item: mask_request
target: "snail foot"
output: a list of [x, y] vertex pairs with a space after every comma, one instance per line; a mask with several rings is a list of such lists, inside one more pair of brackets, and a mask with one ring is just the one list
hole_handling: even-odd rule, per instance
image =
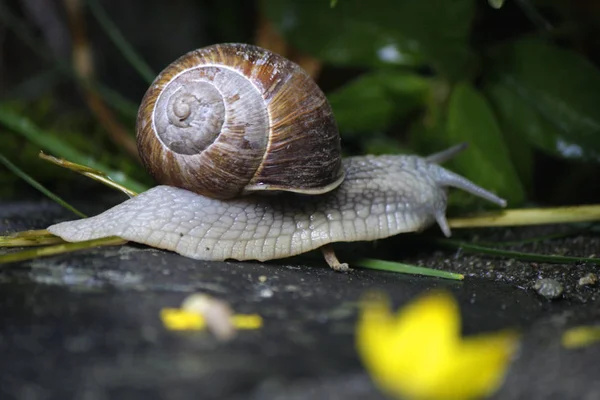
[[334, 270], [340, 272], [346, 272], [350, 270], [348, 263], [341, 263], [338, 259], [332, 246], [328, 244], [321, 247], [322, 252], [326, 262]]

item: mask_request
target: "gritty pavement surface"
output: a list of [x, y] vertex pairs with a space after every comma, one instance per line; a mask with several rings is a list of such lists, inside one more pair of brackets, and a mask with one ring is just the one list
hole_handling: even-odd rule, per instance
[[[600, 288], [593, 275], [599, 273], [594, 265], [583, 263], [557, 265], [477, 255], [440, 247], [423, 238], [440, 235], [433, 229], [423, 235], [404, 235], [372, 245], [340, 247], [341, 254], [360, 253], [463, 273], [466, 277], [463, 282], [358, 269], [345, 273], [333, 272], [317, 257], [287, 259], [269, 263], [205, 262], [134, 244], [83, 251], [2, 266], [0, 273], [0, 399], [276, 399], [383, 399], [365, 373], [353, 348], [357, 301], [363, 293], [372, 287], [388, 292], [397, 308], [424, 291], [441, 287], [451, 291], [460, 301], [465, 335], [510, 327], [523, 330], [523, 347], [495, 399], [600, 399], [600, 343], [575, 350], [563, 348], [559, 339], [569, 326], [600, 324]], [[179, 306], [186, 296], [200, 291], [228, 301], [237, 313], [259, 313], [265, 322], [260, 330], [244, 331], [233, 342], [221, 343], [205, 332], [176, 332], [165, 329], [159, 317], [161, 308]], [[0, 203], [0, 233], [41, 228], [74, 217], [48, 201]], [[600, 234], [591, 230], [570, 237], [505, 247], [512, 250], [579, 256], [600, 256]], [[564, 227], [547, 227], [454, 231], [454, 237], [467, 237], [471, 242], [512, 241], [560, 232]], [[557, 281], [564, 291], [550, 299], [534, 289], [541, 278]], [[82, 204], [85, 211], [92, 214], [106, 208], [106, 204]]]

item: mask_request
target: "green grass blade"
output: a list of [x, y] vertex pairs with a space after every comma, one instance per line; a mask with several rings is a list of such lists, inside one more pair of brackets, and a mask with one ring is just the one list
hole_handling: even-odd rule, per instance
[[599, 265], [600, 263], [600, 258], [586, 257], [559, 256], [555, 255], [545, 255], [539, 254], [497, 249], [448, 239], [434, 239], [434, 242], [446, 247], [455, 248], [459, 248], [465, 252], [487, 254], [497, 256], [517, 259], [538, 262], [564, 264], [566, 263], [581, 262], [591, 263]]
[[113, 170], [103, 164], [96, 161], [91, 157], [85, 155], [62, 141], [39, 128], [28, 119], [14, 112], [5, 106], [0, 105], [0, 123], [9, 129], [19, 134], [48, 152], [52, 153], [76, 163], [88, 166], [101, 171], [113, 179], [120, 184], [138, 193], [149, 189], [146, 186], [124, 175], [122, 172]]
[[464, 275], [441, 270], [439, 270], [394, 262], [375, 259], [363, 258], [350, 263], [351, 265], [370, 269], [394, 272], [408, 274], [422, 275], [454, 280], [464, 280]]
[[149, 84], [152, 83], [156, 75], [144, 60], [136, 52], [121, 33], [117, 26], [113, 22], [105, 11], [96, 0], [88, 0], [87, 3], [92, 13], [101, 26], [109, 37], [127, 60]]
[[550, 240], [561, 239], [574, 236], [580, 234], [588, 232], [592, 229], [593, 225], [589, 223], [587, 226], [570, 230], [565, 232], [556, 233], [533, 237], [521, 239], [522, 240], [506, 241], [488, 242], [482, 241], [478, 241], [478, 245], [492, 248], [514, 246], [528, 244], [537, 243]]
[[69, 204], [61, 198], [46, 188], [23, 171], [15, 165], [10, 162], [4, 155], [0, 154], [0, 162], [4, 165], [16, 175], [28, 183], [33, 187], [51, 199], [65, 208], [71, 211], [80, 217], [84, 218], [87, 216], [81, 212], [74, 207]]
[[0, 255], [0, 264], [9, 263], [34, 259], [41, 257], [54, 255], [73, 252], [75, 251], [89, 249], [101, 246], [106, 246], [121, 245], [128, 242], [118, 237], [106, 237], [108, 238], [103, 238], [86, 241], [70, 243], [66, 243], [57, 245], [37, 248], [16, 252], [12, 252]]

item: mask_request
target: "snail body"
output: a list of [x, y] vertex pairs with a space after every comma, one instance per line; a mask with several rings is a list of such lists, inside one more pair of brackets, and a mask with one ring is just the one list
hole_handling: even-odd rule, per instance
[[318, 196], [301, 195], [292, 193], [275, 196], [255, 195], [226, 200], [208, 198], [183, 189], [162, 185], [153, 188], [94, 217], [61, 223], [48, 227], [50, 232], [68, 241], [80, 241], [113, 236], [163, 249], [171, 250], [189, 258], [207, 260], [267, 260], [283, 258], [307, 252], [335, 242], [367, 241], [385, 238], [404, 232], [422, 231], [436, 221], [446, 236], [451, 236], [445, 216], [447, 186], [459, 187], [502, 206], [506, 202], [486, 190], [424, 158], [413, 156], [359, 156], [344, 159], [346, 178], [340, 186], [332, 191]]
[[[504, 207], [506, 201], [439, 165], [465, 148], [462, 144], [428, 157], [412, 155], [359, 156], [342, 159], [337, 129], [327, 100], [315, 83], [295, 64], [255, 46], [230, 45], [212, 47], [191, 52], [163, 71], [144, 97], [138, 119], [138, 147], [147, 169], [161, 184], [94, 217], [59, 223], [48, 227], [49, 232], [71, 242], [115, 236], [131, 241], [173, 251], [187, 257], [204, 260], [254, 260], [263, 261], [288, 257], [321, 248], [329, 265], [334, 269], [347, 270], [347, 265], [339, 262], [329, 245], [336, 242], [372, 241], [405, 232], [421, 231], [436, 222], [446, 236], [452, 235], [445, 217], [448, 186], [457, 187]], [[249, 161], [250, 171], [237, 180], [233, 175]], [[184, 128], [183, 139], [177, 139], [175, 127], [163, 124], [169, 121]], [[238, 144], [242, 154], [239, 161], [229, 156]], [[235, 107], [254, 107], [260, 102], [258, 111], [246, 112]], [[210, 167], [208, 171], [195, 171], [194, 163]], [[256, 130], [261, 128], [267, 139], [255, 139]], [[256, 64], [260, 71], [252, 73], [248, 59]], [[247, 85], [239, 80], [247, 76], [256, 78]], [[207, 103], [217, 103], [216, 110], [206, 111]], [[251, 101], [235, 98], [249, 92]], [[298, 76], [279, 76], [281, 69]], [[189, 110], [194, 102], [200, 110]], [[251, 118], [246, 124], [241, 120], [242, 116]], [[202, 65], [203, 72], [197, 72], [196, 65]], [[266, 191], [274, 191], [275, 195], [265, 196]], [[222, 101], [216, 95], [226, 93]], [[257, 158], [263, 163], [255, 167]], [[278, 107], [288, 108], [287, 114]]]

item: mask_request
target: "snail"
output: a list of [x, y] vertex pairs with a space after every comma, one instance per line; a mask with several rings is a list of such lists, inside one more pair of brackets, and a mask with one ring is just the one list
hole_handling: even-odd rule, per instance
[[332, 110], [326, 97], [317, 85], [298, 65], [271, 51], [249, 44], [218, 44], [189, 52], [165, 68], [157, 77], [142, 100], [136, 125], [137, 144], [143, 163], [158, 185], [93, 217], [58, 223], [47, 228], [51, 233], [71, 242], [114, 236], [130, 241], [172, 251], [187, 257], [204, 260], [273, 260], [321, 249], [329, 266], [338, 271], [346, 271], [350, 267], [337, 259], [331, 244], [337, 242], [371, 241], [406, 232], [420, 232], [436, 222], [447, 238], [451, 232], [445, 217], [448, 187], [457, 187], [505, 208], [506, 201], [463, 177], [439, 166], [466, 147], [462, 144], [426, 157], [414, 155], [367, 155], [342, 158], [340, 139]]

